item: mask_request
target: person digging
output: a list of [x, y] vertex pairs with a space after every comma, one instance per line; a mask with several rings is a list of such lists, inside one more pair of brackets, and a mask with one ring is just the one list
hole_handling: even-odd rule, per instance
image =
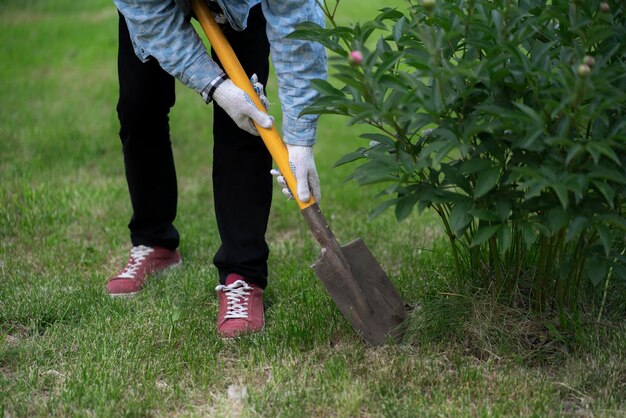
[[[218, 271], [219, 284], [216, 288], [219, 301], [217, 332], [221, 337], [230, 338], [260, 331], [264, 328], [263, 291], [267, 285], [269, 248], [265, 240], [272, 195], [272, 174], [276, 177], [285, 195], [291, 195], [279, 171], [272, 169], [272, 160], [253, 123], [270, 129], [274, 118], [254, 107], [249, 96], [229, 80], [215, 55], [210, 56], [191, 24], [192, 10], [187, 0], [113, 0], [119, 12], [118, 68], [119, 96], [117, 107], [125, 170], [132, 209], [129, 227], [132, 246], [128, 263], [120, 272], [106, 282], [106, 290], [110, 296], [129, 296], [141, 291], [153, 275], [181, 264], [182, 260], [178, 250], [180, 235], [174, 224], [177, 208], [177, 181], [170, 137], [169, 112], [175, 103], [175, 79], [199, 93], [206, 103], [213, 101], [213, 167], [212, 175], [215, 213], [221, 244], [212, 260]], [[311, 86], [312, 79], [326, 78], [326, 55], [323, 47], [317, 43], [286, 38], [298, 24], [309, 20], [323, 26], [323, 15], [315, 0], [216, 0], [207, 2], [263, 103], [267, 104], [263, 87], [268, 81], [270, 54], [276, 72], [280, 100], [283, 113], [283, 139], [287, 146], [290, 164], [296, 177], [298, 198], [306, 203], [312, 194], [316, 200], [320, 200], [320, 188], [313, 155], [313, 146], [316, 139], [317, 117], [312, 115], [300, 116], [300, 112], [317, 98], [318, 94]]]

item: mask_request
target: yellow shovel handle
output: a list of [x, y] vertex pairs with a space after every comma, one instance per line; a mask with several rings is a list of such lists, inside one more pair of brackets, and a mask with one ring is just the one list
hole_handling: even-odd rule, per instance
[[[220, 60], [225, 71], [234, 84], [246, 92], [260, 111], [266, 111], [232, 48], [210, 12], [207, 4], [201, 0], [191, 0], [191, 4], [195, 14], [212, 46]], [[300, 208], [304, 209], [314, 204], [315, 200], [312, 196], [308, 202], [303, 202], [298, 199], [296, 191], [296, 180], [290, 168], [287, 149], [274, 125], [271, 129], [264, 129], [255, 122], [256, 128], [280, 171], [285, 178], [290, 189]]]

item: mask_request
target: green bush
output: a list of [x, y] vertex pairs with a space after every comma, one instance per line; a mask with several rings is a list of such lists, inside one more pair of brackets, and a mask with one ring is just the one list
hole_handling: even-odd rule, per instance
[[364, 146], [340, 159], [339, 164], [358, 161], [351, 176], [359, 185], [382, 184], [381, 195], [388, 198], [371, 213], [375, 215], [391, 206], [400, 221], [414, 210], [433, 210], [440, 216], [454, 259], [459, 281], [503, 291], [521, 291], [536, 310], [578, 309], [586, 285], [598, 286], [609, 278], [626, 279], [625, 235], [626, 225], [626, 33], [624, 9], [622, 2], [521, 0], [427, 1], [411, 4], [406, 12], [386, 8], [373, 20], [350, 26], [334, 25], [334, 10], [326, 3], [322, 4], [332, 24], [326, 29], [304, 24], [293, 36], [319, 41], [333, 52], [334, 80], [315, 82], [322, 96], [306, 113], [347, 115], [352, 123], [368, 124], [377, 129], [364, 135]]

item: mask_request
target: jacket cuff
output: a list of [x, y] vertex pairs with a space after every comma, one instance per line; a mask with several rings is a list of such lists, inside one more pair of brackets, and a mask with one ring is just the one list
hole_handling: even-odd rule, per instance
[[201, 95], [203, 99], [208, 105], [212, 100], [213, 94], [218, 86], [222, 84], [226, 80], [228, 79], [227, 75], [223, 72], [222, 73], [209, 82], [209, 84], [202, 90]]
[[223, 73], [222, 69], [214, 62], [208, 54], [203, 53], [190, 65], [182, 73], [180, 77], [180, 81], [187, 86], [199, 93], [201, 93], [207, 85]]
[[316, 143], [317, 118], [310, 120], [304, 120], [300, 118], [296, 120], [291, 120], [283, 116], [283, 140], [286, 144], [304, 146], [312, 146]]

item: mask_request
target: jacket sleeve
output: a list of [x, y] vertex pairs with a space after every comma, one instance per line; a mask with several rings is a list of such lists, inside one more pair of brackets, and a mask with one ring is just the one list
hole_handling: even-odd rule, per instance
[[324, 26], [324, 15], [315, 0], [263, 0], [262, 5], [264, 14], [267, 20], [267, 33], [273, 62], [278, 80], [280, 101], [283, 113], [283, 142], [294, 145], [313, 145], [315, 142], [318, 116], [314, 115], [299, 116], [300, 112], [313, 102], [317, 98], [319, 93], [314, 90], [311, 83], [312, 79], [323, 79], [327, 78], [326, 55], [324, 47], [320, 44], [314, 42], [294, 39], [287, 39], [286, 36], [293, 32], [297, 24], [308, 21]]
[[204, 45], [189, 20], [173, 0], [114, 0], [115, 5], [125, 18], [127, 23], [136, 54], [144, 62], [151, 57], [155, 58], [164, 70], [181, 81], [185, 85], [202, 94], [209, 85], [220, 77], [224, 73], [208, 54]]

